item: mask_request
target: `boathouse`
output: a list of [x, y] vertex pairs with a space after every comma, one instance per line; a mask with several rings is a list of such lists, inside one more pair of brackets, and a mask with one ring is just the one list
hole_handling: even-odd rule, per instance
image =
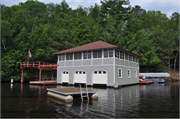
[[111, 44], [107, 43], [103, 41], [97, 41], [91, 43], [80, 46], [62, 51], [54, 53], [52, 54], [58, 56], [58, 59], [57, 64], [59, 65], [57, 68], [57, 83], [59, 84], [66, 83], [74, 85], [74, 84], [79, 83], [83, 83], [87, 85], [102, 84], [109, 86], [121, 85], [125, 85], [139, 83], [139, 58], [142, 57], [138, 55]]

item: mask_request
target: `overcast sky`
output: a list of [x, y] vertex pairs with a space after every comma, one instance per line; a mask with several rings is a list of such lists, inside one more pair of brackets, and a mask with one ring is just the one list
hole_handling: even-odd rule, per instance
[[[159, 10], [163, 13], [167, 15], [169, 18], [172, 14], [172, 13], [176, 12], [180, 13], [180, 0], [129, 0], [130, 2], [130, 4], [133, 8], [136, 5], [142, 6], [140, 7], [146, 10], [146, 11], [151, 10]], [[82, 7], [87, 7], [94, 6], [95, 2], [96, 3], [100, 5], [100, 0], [66, 0], [67, 4], [68, 2], [69, 7], [73, 8], [71, 9], [75, 9], [80, 5], [84, 6]], [[7, 6], [18, 5], [19, 2], [24, 2], [27, 0], [0, 0], [0, 4], [3, 4]], [[59, 4], [63, 0], [37, 0], [45, 3], [46, 3], [46, 4], [51, 2]]]

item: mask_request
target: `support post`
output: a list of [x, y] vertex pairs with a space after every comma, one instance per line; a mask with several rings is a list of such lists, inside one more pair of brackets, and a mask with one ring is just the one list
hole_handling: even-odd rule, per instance
[[23, 83], [23, 68], [22, 71], [21, 83]]
[[39, 69], [39, 81], [41, 81], [41, 70], [43, 69]]
[[54, 76], [54, 71], [52, 71], [52, 81]]
[[37, 80], [37, 70], [36, 72], [36, 82]]

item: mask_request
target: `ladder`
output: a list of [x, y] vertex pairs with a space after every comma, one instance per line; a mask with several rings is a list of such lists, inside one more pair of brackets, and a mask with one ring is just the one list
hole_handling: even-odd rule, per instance
[[81, 96], [81, 100], [83, 103], [83, 98], [86, 97], [87, 99], [88, 102], [89, 100], [89, 98], [87, 86], [85, 83], [84, 87], [84, 91], [86, 88], [86, 93], [85, 95], [83, 91], [82, 93], [82, 89], [80, 84], [79, 83], [78, 89], [78, 91], [80, 87]]

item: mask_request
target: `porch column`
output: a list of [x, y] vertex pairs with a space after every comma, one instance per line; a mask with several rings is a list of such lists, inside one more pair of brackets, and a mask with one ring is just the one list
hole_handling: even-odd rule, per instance
[[23, 83], [23, 68], [22, 71], [21, 83]]

